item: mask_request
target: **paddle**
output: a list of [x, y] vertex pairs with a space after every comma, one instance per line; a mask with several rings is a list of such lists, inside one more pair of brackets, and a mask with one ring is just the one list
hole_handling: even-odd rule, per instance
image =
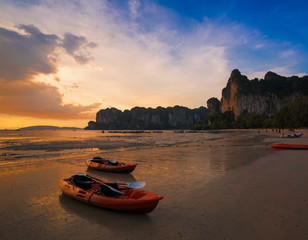
[[118, 163], [116, 159], [109, 159], [107, 160], [109, 163], [110, 164], [114, 166], [118, 165]]
[[[121, 194], [125, 194], [124, 193], [116, 189], [101, 181], [101, 180], [86, 174], [80, 172], [75, 175], [84, 176], [85, 176], [103, 185], [107, 187], [113, 191], [117, 192]], [[119, 185], [124, 185], [130, 188], [140, 188], [144, 187], [146, 183], [144, 182], [130, 182], [128, 183], [116, 183]]]
[[123, 185], [127, 186], [131, 188], [138, 188], [136, 189], [141, 188], [142, 188], [147, 184], [144, 182], [131, 182], [127, 183], [118, 183], [119, 185]]
[[108, 159], [109, 162], [114, 164], [118, 162], [117, 161], [116, 159]]
[[89, 175], [87, 175], [83, 173], [80, 172], [75, 175], [84, 176], [85, 176], [103, 185], [107, 187], [111, 190], [115, 192], [117, 192], [121, 194], [122, 194], [124, 193], [110, 186], [109, 185], [102, 182], [100, 180], [93, 177]]
[[[116, 183], [119, 185], [123, 185], [127, 186], [131, 188], [142, 188], [147, 184], [144, 182], [130, 182], [128, 183]], [[98, 182], [101, 182], [101, 180], [91, 176], [87, 175], [84, 175], [88, 177], [89, 177], [94, 180]], [[83, 175], [85, 174], [81, 173], [79, 174], [83, 174]]]

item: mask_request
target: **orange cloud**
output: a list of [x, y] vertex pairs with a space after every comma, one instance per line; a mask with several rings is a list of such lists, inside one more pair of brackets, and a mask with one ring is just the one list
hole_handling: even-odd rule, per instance
[[62, 96], [55, 87], [42, 83], [36, 83], [28, 81], [6, 81], [0, 80], [1, 89], [0, 90], [0, 112], [4, 114], [23, 116], [27, 116], [39, 118], [62, 119], [90, 119], [94, 116], [92, 112], [101, 105], [97, 103], [85, 106], [68, 104], [62, 104]]
[[59, 51], [64, 51], [69, 55], [73, 57], [77, 63], [84, 64], [93, 59], [88, 51], [88, 48], [94, 48], [98, 45], [92, 42], [88, 42], [85, 37], [74, 35], [70, 33], [65, 33], [63, 40], [55, 34], [44, 34], [39, 29], [32, 25], [18, 25], [17, 28], [21, 31], [25, 32], [25, 34], [3, 28], [0, 27], [0, 78], [7, 80], [25, 80], [39, 74], [52, 74], [57, 73], [57, 55]]
[[[32, 81], [33, 77], [42, 74], [48, 75], [57, 73], [57, 55], [61, 49], [69, 55], [75, 58], [77, 63], [84, 64], [92, 59], [87, 49], [95, 47], [96, 43], [88, 43], [86, 38], [76, 36], [70, 33], [66, 33], [62, 41], [58, 36], [44, 34], [38, 29], [32, 25], [18, 25], [19, 30], [24, 31], [24, 34], [0, 27], [0, 113], [18, 116], [25, 116], [38, 118], [61, 119], [92, 119], [93, 113], [89, 114], [95, 110], [101, 105], [98, 103], [84, 106], [80, 105], [67, 104], [63, 104], [62, 96], [56, 87], [44, 83]], [[57, 76], [55, 80], [59, 81]]]
[[4, 28], [0, 28], [0, 78], [4, 79], [8, 81], [13, 80], [25, 80], [39, 74], [51, 74], [57, 72], [56, 60], [53, 56], [58, 45], [59, 38], [55, 35], [47, 35], [42, 33], [36, 28], [33, 26], [18, 25], [18, 29], [25, 31], [26, 34], [22, 35], [17, 32], [9, 30]]

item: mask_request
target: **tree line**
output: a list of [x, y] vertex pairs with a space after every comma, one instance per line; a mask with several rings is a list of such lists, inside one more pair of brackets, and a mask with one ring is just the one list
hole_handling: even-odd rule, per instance
[[197, 130], [214, 129], [236, 129], [259, 128], [277, 128], [281, 129], [290, 128], [308, 128], [308, 97], [302, 97], [290, 103], [285, 106], [278, 112], [272, 116], [268, 116], [264, 114], [256, 114], [252, 113], [244, 112], [236, 119], [232, 111], [222, 112], [224, 113], [219, 112], [213, 115], [208, 115], [204, 120], [200, 121], [193, 126], [193, 129]]

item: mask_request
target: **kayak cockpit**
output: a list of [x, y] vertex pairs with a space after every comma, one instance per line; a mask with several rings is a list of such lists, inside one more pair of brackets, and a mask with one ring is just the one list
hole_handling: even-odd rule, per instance
[[107, 197], [119, 197], [123, 195], [123, 194], [114, 191], [109, 188], [108, 186], [112, 187], [112, 188], [117, 190], [120, 191], [119, 187], [117, 183], [105, 183], [105, 185], [95, 182], [94, 180], [86, 176], [75, 175], [68, 179], [72, 184], [86, 191], [88, 191], [92, 189], [96, 194], [100, 194]]
[[86, 160], [89, 161], [96, 163], [112, 166], [122, 166], [126, 165], [124, 163], [120, 163], [114, 159], [107, 159], [99, 157], [95, 157], [92, 159]]

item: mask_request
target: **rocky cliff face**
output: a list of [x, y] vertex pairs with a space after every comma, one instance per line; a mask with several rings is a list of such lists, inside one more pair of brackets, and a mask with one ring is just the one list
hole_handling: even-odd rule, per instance
[[288, 103], [294, 101], [300, 97], [308, 94], [308, 76], [301, 78], [294, 76], [289, 78], [283, 77], [269, 71], [262, 80], [256, 79], [250, 81], [247, 77], [241, 74], [239, 70], [235, 69], [232, 72], [227, 84], [226, 88], [223, 89], [221, 103], [221, 112], [233, 111], [236, 118], [242, 113], [245, 112], [259, 114], [263, 114], [270, 116], [276, 113], [284, 106]]
[[136, 107], [130, 110], [121, 111], [115, 108], [109, 108], [101, 110], [96, 114], [96, 122], [90, 121], [86, 129], [188, 129], [192, 127], [195, 123], [203, 119], [208, 115], [208, 111], [205, 107], [201, 107], [197, 109], [189, 109], [185, 107], [176, 106], [165, 108], [159, 107], [155, 109], [149, 108]]
[[96, 121], [97, 123], [114, 124], [119, 124], [120, 120], [120, 116], [122, 112], [119, 110], [115, 108], [109, 108], [107, 109], [98, 111], [96, 115]]
[[238, 118], [244, 112], [256, 114], [263, 114], [267, 116], [271, 116], [275, 114], [287, 104], [296, 100], [304, 96], [308, 96], [308, 76], [300, 77], [295, 76], [289, 77], [284, 77], [272, 72], [268, 72], [263, 79], [256, 79], [250, 80], [238, 70], [236, 69], [232, 71], [226, 87], [222, 91], [222, 97], [220, 102], [217, 98], [212, 98], [207, 101], [208, 109], [204, 107], [196, 109], [190, 109], [178, 106], [165, 108], [159, 107], [155, 109], [149, 108], [136, 107], [129, 110], [121, 111], [115, 108], [108, 108], [99, 111], [96, 116], [96, 121], [89, 121], [87, 129], [179, 129], [188, 129], [198, 122], [204, 119], [208, 114], [213, 115], [219, 112], [233, 111], [235, 118]]
[[221, 104], [221, 103], [218, 99], [213, 97], [214, 98], [210, 98], [207, 102], [207, 107], [209, 111], [209, 115], [214, 115], [219, 112], [220, 112]]

